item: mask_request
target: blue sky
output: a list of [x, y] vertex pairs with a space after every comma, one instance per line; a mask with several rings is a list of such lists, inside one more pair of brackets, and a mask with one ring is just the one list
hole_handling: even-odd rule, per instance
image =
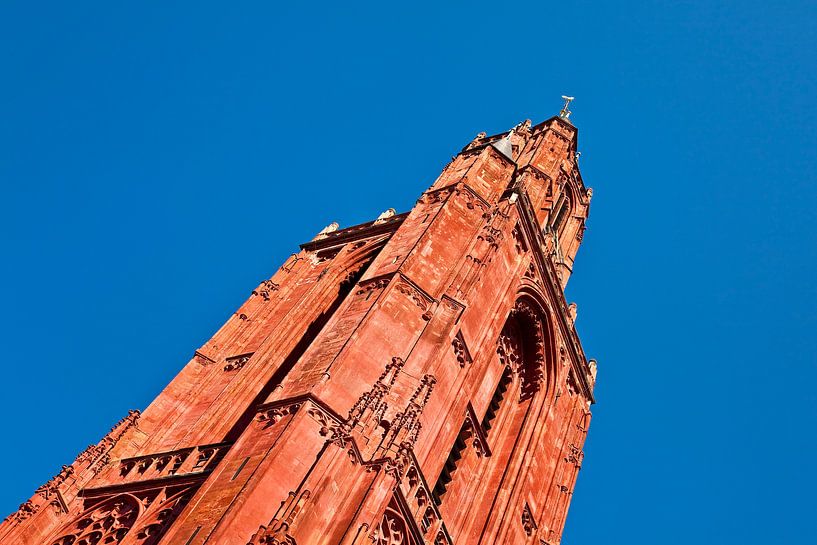
[[817, 175], [817, 4], [806, 2], [736, 2], [544, 3], [364, 3], [184, 2], [4, 2], [0, 8], [0, 236], [4, 265], [0, 270], [0, 330], [6, 383], [0, 402], [2, 433], [0, 511], [9, 512], [131, 408], [143, 408], [257, 284], [331, 220], [346, 226], [371, 219], [386, 208], [408, 209], [451, 157], [479, 131], [500, 132], [527, 118], [537, 122], [558, 112], [562, 93], [574, 94], [583, 178], [595, 190], [589, 225], [567, 296], [579, 304], [578, 328], [588, 355], [599, 359], [598, 402], [564, 539], [564, 544], [813, 544], [817, 484], [816, 243]]

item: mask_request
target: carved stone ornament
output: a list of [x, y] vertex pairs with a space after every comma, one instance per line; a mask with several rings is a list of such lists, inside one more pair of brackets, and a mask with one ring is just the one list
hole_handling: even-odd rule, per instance
[[538, 527], [534, 519], [529, 506], [526, 501], [524, 505], [523, 510], [521, 516], [521, 520], [523, 528], [525, 532], [528, 536], [532, 535]]
[[471, 356], [468, 350], [461, 332], [458, 332], [453, 341], [452, 344], [455, 356], [460, 367], [465, 367], [466, 364], [470, 364], [472, 360]]
[[488, 243], [493, 247], [497, 247], [504, 237], [502, 230], [497, 228], [490, 225], [483, 226], [483, 233], [478, 237], [484, 240]]
[[581, 464], [584, 454], [582, 450], [579, 447], [572, 443], [569, 443], [569, 451], [566, 457], [565, 456], [565, 461], [574, 465], [577, 469], [581, 469]]
[[332, 222], [321, 230], [316, 236], [313, 240], [320, 240], [326, 238], [330, 234], [338, 230], [339, 226], [338, 222]]
[[397, 291], [405, 295], [419, 308], [424, 312], [428, 310], [429, 301], [415, 288], [406, 282], [399, 282], [396, 287]]
[[31, 517], [37, 510], [36, 506], [30, 501], [32, 500], [28, 500], [20, 505], [17, 511], [13, 514], [11, 516], [14, 521], [19, 523]]
[[448, 186], [432, 192], [424, 194], [421, 198], [420, 201], [426, 204], [439, 204], [443, 202], [452, 194], [454, 190], [454, 186]]
[[288, 415], [292, 415], [297, 412], [301, 405], [300, 402], [286, 406], [278, 406], [261, 411], [255, 418], [260, 422], [262, 422], [266, 425], [263, 427], [270, 427], [278, 423], [283, 418]]
[[390, 208], [383, 212], [382, 212], [374, 222], [375, 225], [378, 225], [384, 223], [394, 216], [395, 216], [396, 212], [394, 208]]
[[409, 528], [410, 523], [402, 514], [399, 508], [393, 499], [386, 509], [379, 523], [370, 536], [370, 541], [375, 545], [421, 545], [412, 538]]
[[269, 301], [271, 297], [271, 293], [280, 289], [280, 285], [276, 283], [268, 279], [269, 280], [264, 280], [258, 288], [252, 292], [253, 295], [262, 297], [265, 301]]
[[318, 406], [313, 403], [309, 403], [309, 407], [306, 412], [308, 415], [320, 425], [319, 432], [320, 435], [326, 437], [331, 433], [331, 428], [338, 425], [340, 423], [334, 418]]
[[478, 207], [484, 211], [488, 210], [490, 207], [486, 201], [481, 197], [471, 188], [463, 183], [457, 183], [455, 191], [457, 195], [464, 195], [466, 204], [466, 208], [471, 209]]
[[290, 529], [301, 511], [311, 496], [310, 490], [302, 490], [299, 494], [294, 491], [289, 492], [287, 499], [283, 501], [268, 525], [261, 525], [258, 530], [250, 539], [247, 545], [296, 545], [296, 541], [289, 533]]
[[360, 295], [374, 290], [381, 290], [387, 286], [390, 281], [390, 277], [382, 277], [378, 278], [374, 278], [360, 283], [356, 294]]
[[95, 544], [117, 544], [121, 542], [131, 529], [137, 518], [142, 507], [138, 499], [130, 495], [121, 494], [105, 501], [82, 514], [78, 519], [62, 532], [60, 537], [53, 541], [54, 545]]
[[60, 530], [57, 537], [47, 542], [56, 545], [112, 545], [120, 543], [129, 535], [135, 536], [134, 542], [129, 538], [128, 542], [143, 545], [154, 545], [191, 497], [192, 488], [185, 487], [172, 490], [166, 489], [134, 495], [130, 494], [117, 494], [97, 502]]
[[238, 370], [244, 367], [251, 357], [252, 357], [253, 353], [248, 353], [226, 358], [226, 364], [224, 367], [224, 371], [231, 371]]

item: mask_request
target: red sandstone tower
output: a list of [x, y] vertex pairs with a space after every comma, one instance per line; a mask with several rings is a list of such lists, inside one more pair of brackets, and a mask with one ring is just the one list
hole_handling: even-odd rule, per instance
[[497, 136], [479, 135], [454, 158], [408, 213], [387, 212], [372, 222], [340, 230], [335, 223], [294, 254], [270, 279], [263, 282], [142, 414], [132, 410], [101, 442], [85, 450], [0, 525], [2, 545], [137, 545], [268, 544], [331, 545], [557, 544], [560, 540], [590, 420], [596, 364], [586, 361], [574, 327], [575, 307], [566, 304], [563, 294], [584, 229], [592, 191], [584, 187], [576, 162], [576, 129], [563, 114], [532, 127], [529, 121]]

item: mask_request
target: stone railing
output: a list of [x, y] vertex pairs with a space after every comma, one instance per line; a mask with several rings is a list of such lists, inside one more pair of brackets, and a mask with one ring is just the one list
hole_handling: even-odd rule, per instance
[[230, 446], [229, 442], [216, 444], [185, 448], [173, 451], [122, 459], [109, 477], [119, 481], [129, 482], [167, 477], [208, 471], [223, 457]]

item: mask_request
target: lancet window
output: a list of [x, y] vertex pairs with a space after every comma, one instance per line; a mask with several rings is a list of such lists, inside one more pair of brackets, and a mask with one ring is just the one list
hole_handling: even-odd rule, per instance
[[557, 235], [560, 234], [570, 214], [572, 207], [572, 200], [566, 188], [562, 196], [562, 197], [554, 208], [555, 212], [552, 220], [550, 223], [551, 231]]
[[[493, 365], [502, 365], [502, 371], [480, 423], [472, 423], [468, 420], [462, 426], [434, 488], [434, 500], [439, 505], [448, 528], [454, 536], [463, 531], [471, 524], [476, 524], [474, 514], [478, 512], [486, 515], [491, 509], [496, 491], [505, 486], [502, 482], [504, 472], [496, 469], [506, 467], [520, 443], [519, 438], [529, 420], [528, 415], [539, 391], [543, 390], [546, 339], [543, 317], [536, 304], [527, 300], [520, 300], [508, 318], [496, 343], [496, 353]], [[481, 437], [477, 437], [474, 425], [481, 427]], [[479, 441], [487, 441], [487, 448], [480, 448]], [[463, 509], [468, 504], [471, 509]]]

